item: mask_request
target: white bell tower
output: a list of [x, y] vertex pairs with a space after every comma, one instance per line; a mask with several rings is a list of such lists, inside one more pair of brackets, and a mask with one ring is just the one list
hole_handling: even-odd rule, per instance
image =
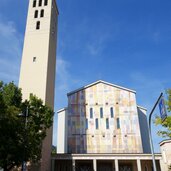
[[[20, 73], [19, 83], [19, 87], [22, 88], [23, 100], [29, 98], [30, 92], [43, 100], [45, 104], [49, 105], [50, 107], [54, 108], [54, 94], [55, 82], [56, 60], [57, 24], [58, 18], [58, 9], [56, 4], [56, 0], [29, 0], [29, 5], [25, 35], [23, 51], [21, 66]], [[50, 171], [51, 161], [52, 134], [52, 129], [49, 129], [47, 135], [47, 136], [43, 142], [42, 153], [41, 167], [41, 171]]]

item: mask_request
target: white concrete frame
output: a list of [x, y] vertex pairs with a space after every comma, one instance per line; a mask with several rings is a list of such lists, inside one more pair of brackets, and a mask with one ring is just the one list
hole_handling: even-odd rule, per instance
[[[75, 164], [76, 160], [92, 160], [93, 162], [93, 167], [94, 171], [97, 171], [97, 161], [100, 160], [104, 160], [102, 161], [108, 160], [113, 161], [113, 166], [114, 164], [115, 171], [119, 171], [119, 160], [126, 161], [126, 160], [131, 161], [136, 161], [137, 163], [137, 167], [138, 171], [142, 171], [141, 164], [141, 160], [151, 160], [152, 162], [152, 158], [151, 154], [57, 154], [53, 156], [52, 155], [52, 160], [72, 160], [73, 170], [74, 171], [75, 167]], [[155, 159], [159, 161], [159, 163], [162, 159], [162, 155], [160, 154], [155, 154]]]

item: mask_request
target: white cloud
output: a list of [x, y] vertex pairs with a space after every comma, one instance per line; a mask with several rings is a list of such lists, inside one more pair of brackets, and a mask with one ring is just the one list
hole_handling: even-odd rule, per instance
[[56, 111], [59, 110], [59, 109], [67, 106], [67, 95], [66, 95], [70, 88], [71, 84], [71, 76], [69, 72], [70, 63], [69, 63], [66, 61], [60, 56], [57, 57], [56, 72], [56, 78], [55, 95], [55, 112], [53, 128], [53, 145], [56, 145], [57, 143], [57, 123], [58, 119]]
[[17, 31], [13, 22], [9, 21], [3, 21], [1, 17], [0, 22], [0, 67], [0, 80], [7, 82], [13, 81], [17, 83], [18, 82], [19, 74], [20, 63], [21, 59], [22, 45], [22, 37]]
[[161, 35], [159, 31], [157, 31], [153, 33], [153, 39], [156, 44], [158, 44], [160, 41], [160, 37]]
[[68, 90], [69, 86], [68, 88], [69, 84], [68, 85], [70, 75], [68, 71], [70, 64], [61, 57], [57, 57], [57, 61], [56, 72], [58, 83], [57, 82], [57, 87], [60, 91], [64, 90], [64, 91]]
[[102, 34], [100, 33], [102, 32], [99, 32], [95, 31], [90, 34], [92, 35], [91, 38], [92, 36], [91, 40], [88, 41], [87, 45], [86, 49], [87, 47], [87, 49], [90, 54], [90, 55], [94, 56], [101, 55], [101, 54], [103, 51], [105, 47], [106, 43], [109, 39], [109, 37], [110, 37], [108, 33]]
[[70, 69], [71, 65], [68, 61], [64, 60], [64, 58], [63, 57], [59, 55], [57, 58], [56, 73], [56, 93], [58, 93], [56, 96], [59, 97], [59, 93], [60, 93], [64, 93], [63, 94], [65, 97], [68, 92], [74, 90], [72, 89], [76, 89], [85, 84], [85, 80], [81, 78], [81, 81], [80, 79], [76, 79], [73, 74], [71, 74], [72, 71], [71, 67]]
[[56, 96], [55, 103], [55, 108], [57, 109], [65, 107], [67, 104], [67, 93], [75, 89], [80, 88], [78, 87], [84, 85], [84, 80], [80, 80], [75, 78], [74, 75], [71, 74], [71, 69], [70, 66], [72, 65], [61, 56], [60, 55], [57, 57], [56, 74], [56, 85], [55, 98]]

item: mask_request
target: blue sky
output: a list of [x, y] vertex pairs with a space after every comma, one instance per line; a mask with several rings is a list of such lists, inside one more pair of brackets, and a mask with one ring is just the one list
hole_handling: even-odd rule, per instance
[[[58, 31], [57, 64], [56, 80], [55, 111], [67, 105], [67, 100], [66, 93], [72, 90], [100, 79], [132, 89], [137, 90], [137, 103], [142, 106], [146, 107], [150, 111], [160, 93], [171, 86], [170, 72], [171, 58], [171, 1], [167, 0], [163, 1], [159, 0], [80, 0], [57, 0], [60, 16], [59, 14]], [[0, 79], [5, 82], [14, 81], [18, 84], [20, 66], [27, 13], [28, 1], [1, 0], [0, 11]], [[153, 126], [153, 137], [155, 144], [155, 150], [159, 151], [158, 143], [161, 139], [156, 136], [155, 132], [158, 128]], [[53, 142], [56, 144], [56, 137]], [[157, 109], [154, 114], [158, 113]], [[55, 128], [56, 130], [56, 121]]]

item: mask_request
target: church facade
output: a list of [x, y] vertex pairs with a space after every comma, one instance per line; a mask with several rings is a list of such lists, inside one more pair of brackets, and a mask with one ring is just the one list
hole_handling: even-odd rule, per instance
[[[68, 95], [68, 106], [65, 108], [58, 111], [58, 128], [57, 151], [57, 155], [53, 155], [54, 167], [54, 171], [71, 171], [69, 170], [77, 171], [81, 170], [108, 171], [140, 171], [145, 170], [152, 171], [153, 167], [151, 154], [146, 113], [146, 109], [137, 105], [136, 98], [136, 91], [100, 80], [93, 83], [66, 94]], [[161, 154], [156, 154], [156, 163], [158, 171], [163, 170], [163, 159]]]
[[[84, 89], [78, 90], [68, 93], [68, 106], [65, 110], [66, 114], [66, 122], [67, 128], [65, 128], [66, 132], [64, 132], [67, 141], [67, 150], [58, 149], [68, 153], [137, 153], [150, 152], [149, 142], [148, 135], [146, 117], [146, 109], [136, 105], [136, 92], [133, 90], [118, 86], [102, 81], [98, 81], [85, 87]], [[58, 127], [59, 132], [62, 123], [61, 123], [59, 118]], [[139, 122], [139, 117], [141, 114], [141, 122]], [[58, 144], [60, 144], [60, 137], [58, 140]], [[142, 123], [146, 125], [141, 125]], [[60, 111], [58, 114], [60, 115]]]

